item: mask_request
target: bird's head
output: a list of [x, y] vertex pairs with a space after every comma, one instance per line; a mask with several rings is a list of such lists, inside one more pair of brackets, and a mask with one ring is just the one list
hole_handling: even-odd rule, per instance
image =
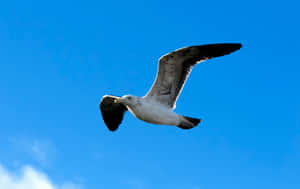
[[116, 103], [120, 103], [126, 106], [128, 106], [136, 104], [137, 102], [138, 97], [131, 95], [125, 95], [121, 97], [116, 99], [115, 102]]

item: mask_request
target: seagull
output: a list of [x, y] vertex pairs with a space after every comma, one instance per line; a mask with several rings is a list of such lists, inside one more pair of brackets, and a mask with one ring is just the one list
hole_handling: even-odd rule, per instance
[[202, 121], [200, 119], [179, 115], [173, 111], [175, 108], [177, 99], [193, 67], [197, 64], [205, 61], [211, 58], [223, 56], [238, 50], [243, 46], [239, 43], [220, 43], [218, 44], [212, 44], [186, 47], [174, 51], [163, 56], [159, 59], [158, 70], [155, 81], [147, 94], [143, 97], [139, 97], [132, 95], [125, 95], [121, 97], [117, 96], [107, 95], [103, 96], [99, 105], [102, 116], [107, 128], [111, 131], [117, 130], [123, 119], [124, 114], [127, 110], [133, 114], [137, 118], [143, 121], [154, 124], [176, 126], [182, 129], [190, 129], [198, 125]]

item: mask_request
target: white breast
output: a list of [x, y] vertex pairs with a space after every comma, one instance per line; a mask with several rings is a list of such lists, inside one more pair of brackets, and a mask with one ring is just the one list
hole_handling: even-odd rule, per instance
[[129, 106], [129, 111], [137, 118], [147, 122], [155, 124], [170, 125], [178, 125], [180, 121], [179, 116], [172, 111], [173, 110], [169, 108], [154, 101], [144, 100], [146, 99], [140, 99], [140, 103], [136, 104], [132, 106]]

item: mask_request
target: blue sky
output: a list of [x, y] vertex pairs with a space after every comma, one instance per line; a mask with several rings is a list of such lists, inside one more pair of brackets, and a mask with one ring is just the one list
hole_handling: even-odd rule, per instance
[[[0, 14], [0, 188], [9, 189], [99, 189], [103, 188], [146, 189], [185, 188], [189, 189], [288, 188], [299, 188], [300, 160], [300, 95], [299, 14], [297, 1], [190, 1], [50, 1], [12, 1], [1, 2]], [[155, 78], [158, 58], [168, 52], [186, 46], [223, 42], [240, 42], [244, 45], [241, 50], [228, 56], [211, 60], [196, 66], [192, 72], [177, 103], [176, 113], [202, 118], [203, 122], [196, 128], [186, 131], [171, 127], [146, 124], [127, 113], [118, 131], [113, 133], [108, 131], [102, 120], [98, 105], [103, 95], [108, 94], [118, 95], [131, 94], [142, 96], [147, 92]]]

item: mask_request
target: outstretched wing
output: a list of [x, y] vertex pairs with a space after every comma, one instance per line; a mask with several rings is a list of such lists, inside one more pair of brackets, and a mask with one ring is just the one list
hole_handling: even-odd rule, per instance
[[127, 109], [124, 105], [119, 103], [115, 103], [115, 99], [119, 97], [117, 97], [108, 95], [104, 95], [106, 96], [103, 96], [99, 105], [103, 119], [107, 127], [110, 131], [114, 131], [118, 128], [122, 121], [125, 111], [127, 111]]
[[191, 70], [194, 65], [198, 63], [214, 57], [217, 57], [225, 55], [235, 51], [241, 48], [241, 44], [237, 43], [226, 43], [222, 44], [215, 44], [196, 46], [182, 48], [161, 57], [159, 61], [158, 71], [155, 82], [150, 90], [144, 98], [152, 98], [160, 103], [165, 105], [171, 108], [175, 108], [176, 101]]

